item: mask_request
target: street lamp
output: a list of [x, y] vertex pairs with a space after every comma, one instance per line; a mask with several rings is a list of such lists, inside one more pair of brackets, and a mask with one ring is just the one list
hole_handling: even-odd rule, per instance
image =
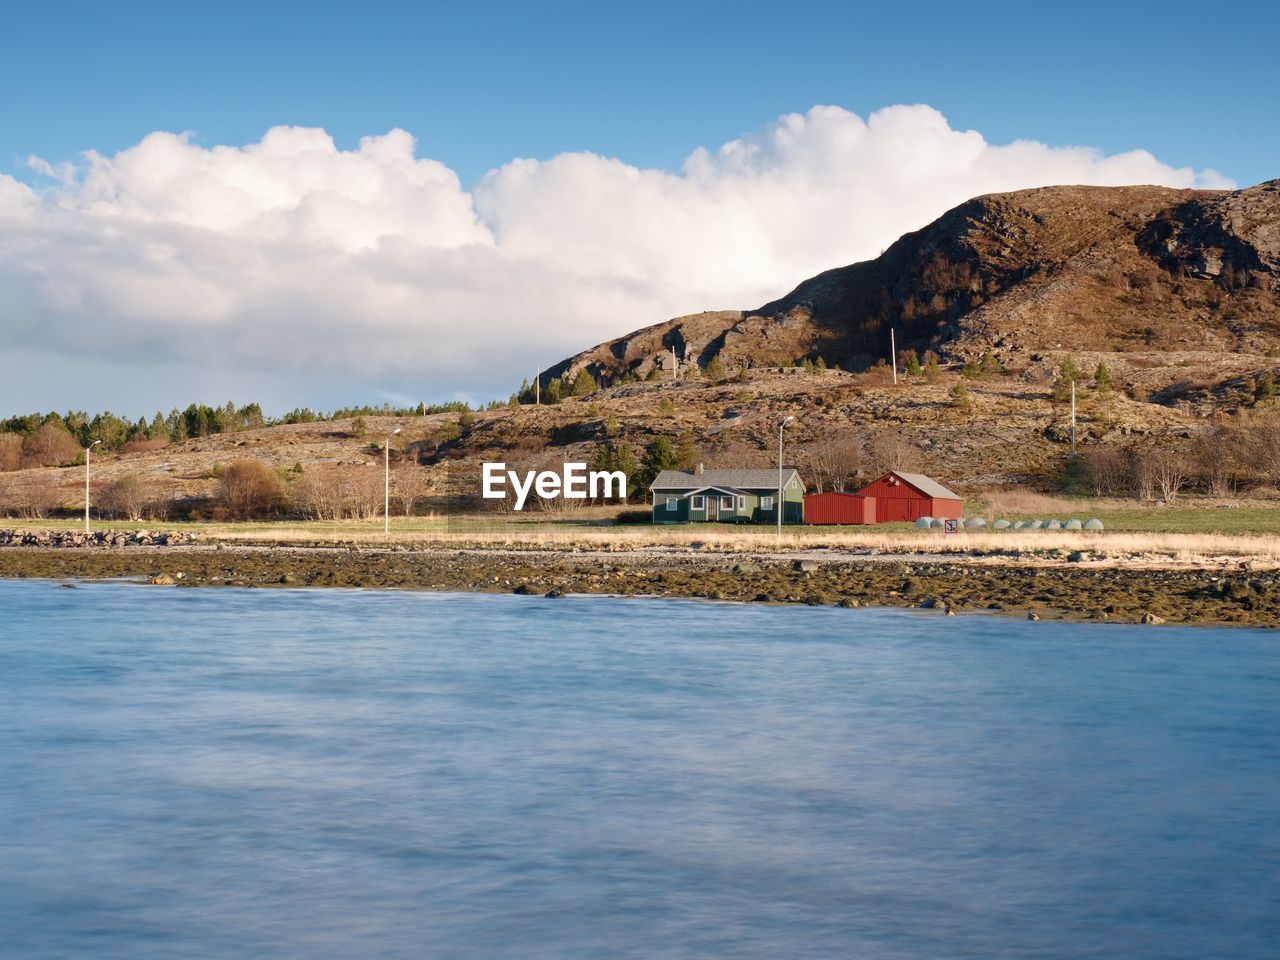
[[781, 545], [782, 527], [783, 495], [783, 432], [786, 425], [796, 418], [789, 416], [780, 422], [779, 429], [778, 480], [778, 494], [776, 508], [777, 536], [777, 543]]
[[384, 439], [384, 534], [389, 534], [389, 445], [391, 437], [400, 433], [402, 428], [397, 428]]
[[90, 532], [90, 455], [93, 448], [102, 442], [100, 439], [94, 441], [87, 446], [85, 450], [85, 512], [84, 516], [85, 530], [86, 535]]

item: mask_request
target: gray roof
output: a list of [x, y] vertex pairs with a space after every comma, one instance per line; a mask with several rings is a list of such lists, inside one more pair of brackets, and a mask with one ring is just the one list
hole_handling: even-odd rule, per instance
[[[729, 487], [739, 490], [778, 490], [778, 469], [713, 469], [697, 474], [691, 471], [665, 470], [658, 474], [651, 485], [650, 490], [668, 490], [682, 492], [690, 492], [709, 487]], [[800, 479], [797, 472], [793, 467], [783, 467], [783, 483], [789, 483], [792, 478]]]
[[906, 473], [898, 471], [890, 471], [895, 475], [927, 496], [932, 498], [961, 500], [963, 498], [927, 476], [920, 474]]

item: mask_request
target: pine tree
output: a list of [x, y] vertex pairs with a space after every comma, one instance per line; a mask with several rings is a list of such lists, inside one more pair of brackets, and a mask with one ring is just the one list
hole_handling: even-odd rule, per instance
[[597, 391], [599, 387], [595, 379], [585, 367], [578, 372], [574, 381], [572, 392], [573, 396], [587, 396]]
[[562, 381], [558, 378], [553, 378], [547, 384], [543, 394], [546, 403], [550, 404], [554, 404], [560, 401], [562, 394]]
[[659, 437], [648, 445], [641, 464], [639, 481], [647, 489], [659, 473], [676, 467], [676, 457], [669, 441], [663, 437]]
[[935, 383], [941, 378], [941, 368], [936, 355], [931, 351], [926, 351], [923, 371], [926, 382], [931, 383]]
[[1267, 399], [1275, 395], [1277, 391], [1277, 386], [1274, 374], [1269, 371], [1265, 371], [1258, 378], [1255, 385], [1255, 402], [1259, 402]]
[[715, 381], [723, 380], [726, 376], [726, 372], [724, 364], [718, 354], [712, 358], [705, 368], [705, 373], [708, 379]]
[[991, 352], [985, 352], [981, 359], [980, 368], [983, 379], [990, 379], [1002, 375], [1003, 371], [1002, 367], [998, 359]]
[[1059, 376], [1052, 386], [1052, 399], [1059, 403], [1065, 403], [1070, 401], [1072, 394], [1072, 385], [1078, 383], [1082, 378], [1082, 373], [1072, 358], [1068, 357], [1063, 362], [1060, 368]]
[[677, 438], [674, 454], [676, 465], [681, 469], [690, 469], [694, 466], [697, 456], [697, 450], [691, 433], [686, 429], [681, 431]]
[[814, 365], [817, 370], [827, 370], [827, 365], [823, 357], [819, 356], [816, 360]]
[[963, 412], [967, 413], [972, 410], [972, 403], [963, 379], [956, 383], [950, 392], [952, 402], [955, 407]]
[[917, 377], [921, 375], [923, 371], [915, 350], [906, 351], [906, 358], [904, 366], [904, 374], [909, 377]]
[[1112, 377], [1104, 363], [1100, 361], [1098, 364], [1093, 377], [1095, 390], [1099, 396], [1106, 396], [1111, 392], [1113, 385]]

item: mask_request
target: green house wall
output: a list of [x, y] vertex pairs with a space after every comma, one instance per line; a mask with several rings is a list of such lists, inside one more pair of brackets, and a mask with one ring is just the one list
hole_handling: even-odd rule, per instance
[[[707, 522], [707, 512], [705, 508], [693, 510], [691, 494], [674, 494], [658, 492], [653, 494], [652, 519], [655, 524]], [[772, 492], [768, 493], [747, 491], [745, 495], [745, 507], [739, 511], [736, 502], [734, 511], [720, 510], [718, 520], [712, 522], [773, 524], [777, 522], [775, 509], [761, 509], [760, 502], [763, 496], [777, 496]], [[783, 524], [803, 524], [803, 487], [799, 484], [792, 484], [785, 489], [783, 500]], [[670, 511], [666, 507], [667, 497], [677, 497], [676, 509]]]

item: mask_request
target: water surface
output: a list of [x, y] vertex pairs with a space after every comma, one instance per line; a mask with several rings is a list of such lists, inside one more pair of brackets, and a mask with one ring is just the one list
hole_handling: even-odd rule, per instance
[[68, 590], [44, 582], [0, 582], [0, 956], [30, 958], [577, 958], [598, 957], [923, 958], [1275, 958], [1280, 932], [1280, 649], [1271, 632], [1085, 625], [879, 611], [590, 598], [563, 599], [351, 591], [174, 590], [99, 583]]

